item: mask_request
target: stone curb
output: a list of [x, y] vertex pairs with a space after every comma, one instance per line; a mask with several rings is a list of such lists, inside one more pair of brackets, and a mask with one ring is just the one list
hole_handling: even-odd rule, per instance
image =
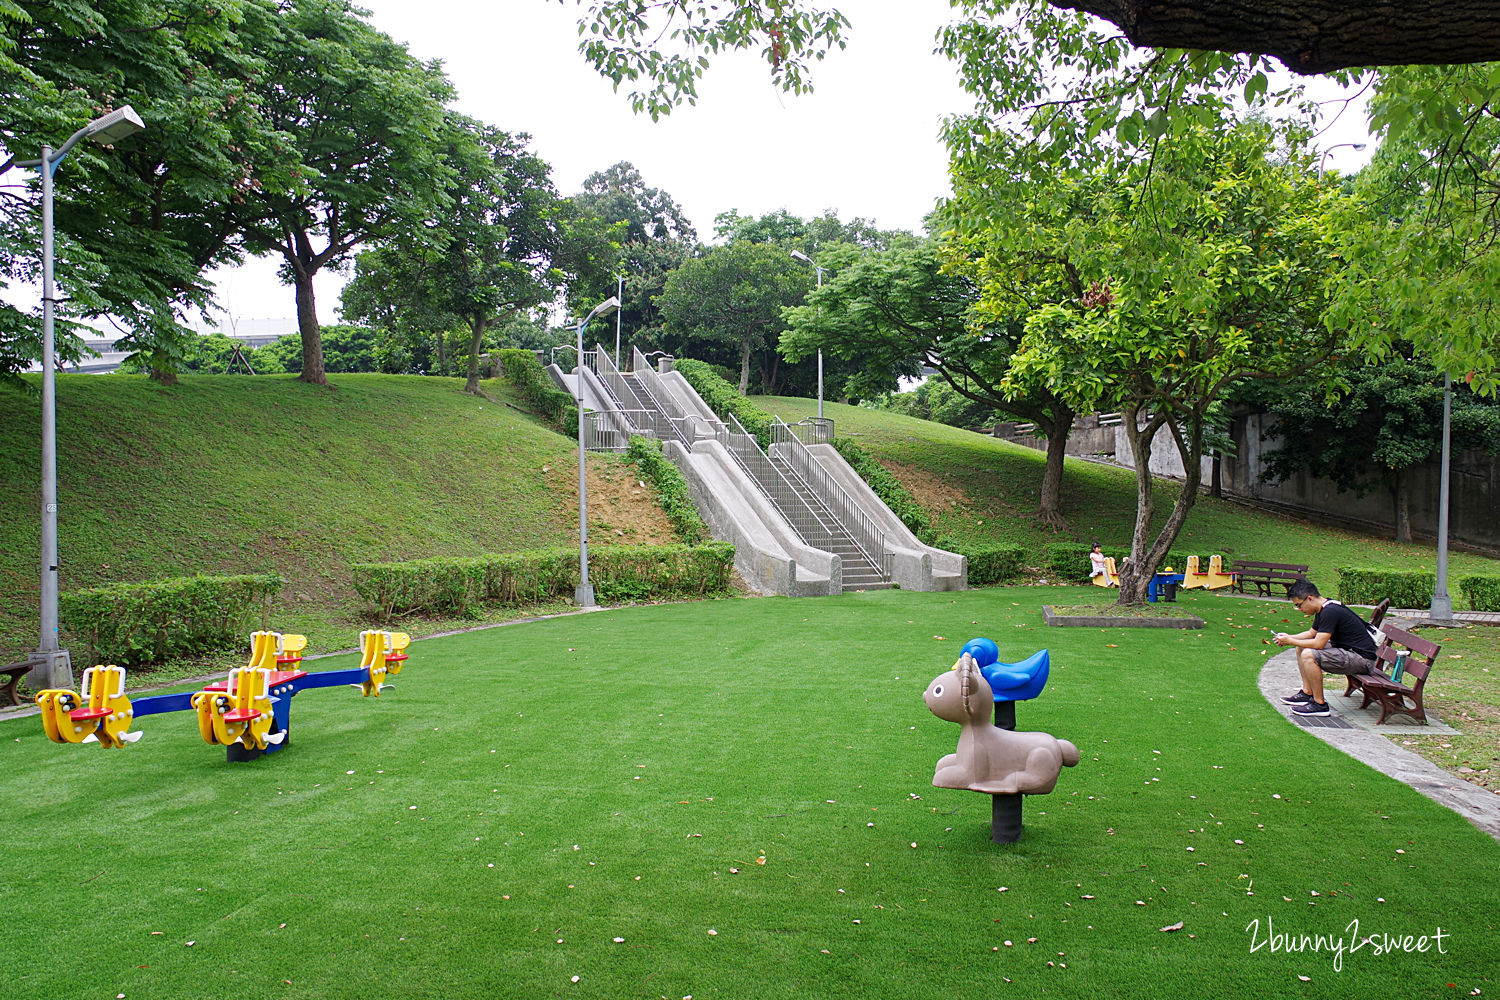
[[[1305, 727], [1305, 731], [1375, 769], [1412, 787], [1421, 794], [1456, 812], [1491, 837], [1500, 840], [1500, 796], [1460, 779], [1420, 756], [1391, 743], [1387, 737], [1364, 729]], [[1258, 687], [1270, 704], [1292, 725], [1302, 728], [1292, 718], [1291, 707], [1280, 702], [1282, 696], [1300, 689], [1301, 681], [1294, 650], [1288, 650], [1269, 658], [1259, 674]]]
[[1201, 629], [1205, 627], [1205, 622], [1198, 617], [1171, 618], [1116, 617], [1112, 616], [1067, 616], [1054, 614], [1051, 606], [1043, 605], [1042, 609], [1045, 622], [1048, 626], [1059, 627], [1122, 628]]

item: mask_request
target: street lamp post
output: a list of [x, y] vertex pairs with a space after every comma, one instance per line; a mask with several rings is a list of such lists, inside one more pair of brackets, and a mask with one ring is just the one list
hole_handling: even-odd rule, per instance
[[611, 297], [592, 309], [577, 327], [577, 351], [578, 363], [575, 386], [578, 412], [579, 497], [580, 539], [580, 583], [575, 592], [575, 603], [584, 608], [596, 607], [594, 592], [589, 579], [587, 544], [587, 517], [585, 420], [583, 392], [584, 369], [583, 358], [583, 339], [588, 323], [598, 316], [620, 307], [620, 300], [616, 297]]
[[[823, 417], [823, 354], [820, 346], [817, 352], [817, 386], [818, 417], [821, 421]], [[822, 280], [824, 269], [811, 258], [801, 251], [793, 250], [790, 256], [814, 268], [816, 272], [817, 288], [821, 289]]]
[[1429, 620], [1434, 623], [1452, 624], [1453, 612], [1451, 598], [1447, 589], [1449, 513], [1450, 499], [1450, 460], [1451, 376], [1445, 372], [1443, 419], [1441, 446], [1439, 520], [1437, 546], [1437, 566], [1434, 593], [1430, 603]]
[[[616, 341], [614, 357], [615, 367], [617, 371], [620, 365], [621, 333], [623, 308], [616, 308]], [[623, 273], [617, 276], [617, 294], [615, 298], [617, 303], [623, 303], [623, 285], [624, 277]]]
[[70, 654], [60, 647], [58, 624], [58, 591], [56, 434], [54, 313], [55, 309], [53, 233], [53, 175], [66, 154], [85, 137], [106, 146], [144, 129], [144, 124], [129, 105], [97, 118], [78, 130], [54, 153], [49, 145], [42, 146], [40, 159], [17, 162], [17, 167], [38, 167], [42, 180], [43, 324], [42, 367], [42, 493], [40, 648], [29, 658], [32, 668], [28, 682], [33, 689], [73, 686]]
[[1321, 180], [1324, 172], [1324, 165], [1328, 156], [1335, 150], [1341, 148], [1350, 148], [1357, 151], [1367, 148], [1365, 143], [1350, 142], [1352, 143], [1341, 143], [1331, 146], [1321, 154], [1317, 173], [1317, 177]]

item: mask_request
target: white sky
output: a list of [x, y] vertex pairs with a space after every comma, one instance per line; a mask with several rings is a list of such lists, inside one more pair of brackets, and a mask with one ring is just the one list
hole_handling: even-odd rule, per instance
[[[631, 112], [625, 92], [617, 94], [577, 53], [579, 7], [571, 0], [499, 0], [487, 9], [468, 0], [362, 0], [374, 24], [423, 59], [441, 59], [456, 88], [458, 110], [509, 131], [530, 133], [532, 149], [553, 167], [553, 181], [564, 196], [577, 192], [588, 175], [625, 159], [636, 165], [648, 185], [663, 189], [681, 204], [703, 239], [712, 238], [713, 217], [732, 208], [752, 217], [783, 208], [804, 218], [832, 208], [843, 218], [864, 217], [882, 228], [920, 229], [923, 218], [948, 191], [946, 151], [937, 134], [942, 117], [971, 107], [952, 65], [934, 53], [936, 31], [951, 18], [948, 0], [829, 0], [851, 19], [847, 48], [812, 66], [814, 93], [798, 97], [782, 94], [771, 85], [767, 68], [755, 52], [720, 54], [700, 84], [698, 105], [679, 109], [658, 123]], [[246, 322], [294, 317], [293, 290], [276, 279], [276, 260], [263, 258], [214, 276], [223, 316], [208, 325], [230, 327], [230, 319], [262, 333], [270, 324]], [[1331, 147], [1367, 139], [1362, 106], [1345, 111], [1317, 140], [1329, 169], [1354, 170], [1373, 152]], [[325, 269], [316, 283], [319, 320], [335, 323], [343, 277]], [[11, 296], [25, 300], [27, 289], [11, 288]]]
[[[658, 123], [631, 112], [625, 91], [617, 94], [577, 53], [579, 7], [550, 0], [502, 0], [487, 10], [467, 0], [362, 0], [375, 26], [408, 46], [419, 59], [440, 58], [456, 87], [458, 110], [507, 130], [532, 134], [532, 149], [553, 166], [553, 178], [561, 194], [577, 193], [586, 177], [624, 159], [636, 165], [647, 185], [663, 189], [680, 203], [703, 239], [711, 238], [714, 216], [731, 208], [753, 216], [781, 209], [806, 218], [834, 208], [842, 218], [865, 217], [881, 227], [920, 230], [922, 218], [948, 190], [946, 151], [937, 134], [941, 117], [970, 107], [952, 66], [934, 52], [936, 31], [949, 17], [948, 0], [842, 0], [836, 5], [850, 18], [849, 46], [813, 66], [814, 93], [800, 97], [782, 94], [771, 85], [767, 66], [752, 52], [719, 56], [700, 85], [698, 105], [679, 109]], [[277, 283], [274, 263], [264, 259], [223, 275], [217, 283], [221, 303], [236, 319], [288, 317], [295, 314], [292, 289]], [[317, 286], [319, 319], [332, 323], [343, 278], [326, 274]]]

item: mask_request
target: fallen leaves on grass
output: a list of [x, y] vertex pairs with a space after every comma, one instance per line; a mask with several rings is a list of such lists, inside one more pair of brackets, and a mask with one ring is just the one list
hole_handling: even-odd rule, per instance
[[1183, 929], [1185, 922], [1179, 921], [1176, 923], [1158, 929], [1162, 932], [1174, 932]]

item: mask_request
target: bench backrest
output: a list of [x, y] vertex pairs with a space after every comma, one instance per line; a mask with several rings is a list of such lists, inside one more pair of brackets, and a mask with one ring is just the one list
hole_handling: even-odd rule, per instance
[[1396, 659], [1396, 646], [1401, 646], [1410, 651], [1405, 668], [1405, 673], [1424, 682], [1440, 651], [1440, 646], [1416, 634], [1391, 626], [1386, 626], [1382, 629], [1387, 639], [1377, 651], [1377, 657], [1382, 663], [1393, 665]]
[[1285, 564], [1236, 559], [1233, 563], [1233, 569], [1237, 571], [1248, 569], [1275, 571], [1280, 571], [1287, 573], [1305, 574], [1309, 568], [1309, 565]]

